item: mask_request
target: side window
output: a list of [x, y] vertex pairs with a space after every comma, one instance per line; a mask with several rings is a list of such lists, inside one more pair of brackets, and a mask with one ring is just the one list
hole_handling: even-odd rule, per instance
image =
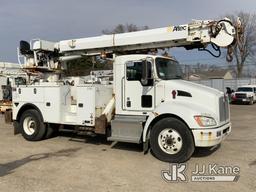
[[128, 62], [126, 65], [126, 76], [128, 81], [140, 81], [142, 77], [142, 62]]
[[[142, 61], [138, 61], [132, 62], [133, 61], [126, 63], [126, 77], [128, 81], [141, 81], [142, 77]], [[151, 69], [152, 67], [150, 62], [150, 66], [148, 70], [150, 70], [149, 73], [150, 74], [152, 73], [152, 69]]]
[[254, 93], [256, 93], [256, 88], [252, 88], [254, 89]]

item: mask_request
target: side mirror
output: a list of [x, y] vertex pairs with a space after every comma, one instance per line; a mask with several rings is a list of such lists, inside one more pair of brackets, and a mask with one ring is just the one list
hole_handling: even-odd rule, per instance
[[20, 48], [20, 52], [22, 55], [26, 55], [33, 54], [33, 53], [30, 48], [30, 44], [26, 41], [20, 41], [20, 45], [19, 50]]
[[153, 84], [153, 82], [151, 77], [152, 73], [151, 75], [152, 72], [151, 67], [151, 62], [147, 60], [143, 60], [142, 63], [142, 77], [141, 82], [143, 86], [152, 86]]

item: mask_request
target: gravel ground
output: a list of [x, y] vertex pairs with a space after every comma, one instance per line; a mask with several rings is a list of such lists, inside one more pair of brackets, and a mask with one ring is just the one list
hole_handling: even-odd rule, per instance
[[59, 136], [48, 140], [37, 142], [28, 142], [23, 139], [21, 135], [13, 135], [13, 130], [11, 125], [4, 124], [4, 118], [0, 116], [0, 145], [1, 149], [0, 158], [0, 191], [7, 192], [39, 192], [94, 191], [166, 191], [170, 192], [189, 191], [215, 191], [234, 191], [245, 192], [256, 191], [256, 104], [252, 106], [246, 105], [231, 105], [232, 131], [230, 136], [224, 141], [220, 147], [213, 150], [197, 149], [192, 158], [187, 162], [188, 168], [186, 171], [189, 179], [196, 164], [201, 165], [215, 164], [240, 167], [240, 179], [236, 182], [172, 182], [172, 183], [164, 181], [161, 176], [161, 170], [169, 170], [169, 164], [160, 161], [156, 159], [149, 153], [144, 155], [140, 146], [134, 144], [118, 143], [114, 145], [101, 138], [79, 137], [69, 133], [63, 133]]

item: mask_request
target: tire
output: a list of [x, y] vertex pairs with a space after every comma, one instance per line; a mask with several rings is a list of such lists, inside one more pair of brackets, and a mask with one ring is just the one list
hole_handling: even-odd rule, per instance
[[193, 153], [195, 148], [194, 141], [192, 134], [188, 127], [181, 121], [174, 118], [169, 117], [160, 120], [153, 126], [150, 135], [150, 143], [152, 152], [155, 157], [162, 161], [173, 163], [181, 163], [187, 161], [191, 157]]
[[52, 138], [52, 137], [56, 136], [59, 130], [60, 125], [56, 124], [48, 124], [46, 129], [46, 133], [44, 137], [46, 139]]
[[37, 141], [42, 140], [46, 132], [46, 128], [40, 113], [37, 110], [31, 109], [26, 111], [22, 114], [20, 121], [21, 132], [23, 137], [27, 140], [30, 141]]

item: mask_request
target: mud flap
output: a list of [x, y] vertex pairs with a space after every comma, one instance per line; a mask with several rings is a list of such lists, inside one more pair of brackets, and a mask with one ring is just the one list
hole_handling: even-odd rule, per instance
[[147, 154], [149, 150], [149, 140], [148, 139], [144, 142], [143, 143], [143, 150], [144, 154]]
[[13, 123], [14, 131], [14, 135], [16, 135], [21, 133], [20, 126], [19, 122], [18, 121], [14, 121]]
[[104, 114], [102, 115], [98, 118], [96, 118], [95, 125], [95, 133], [98, 134], [106, 134], [107, 123], [107, 119], [105, 115]]
[[12, 110], [6, 110], [4, 114], [5, 119], [5, 123], [7, 124], [11, 124], [13, 122], [12, 117]]

